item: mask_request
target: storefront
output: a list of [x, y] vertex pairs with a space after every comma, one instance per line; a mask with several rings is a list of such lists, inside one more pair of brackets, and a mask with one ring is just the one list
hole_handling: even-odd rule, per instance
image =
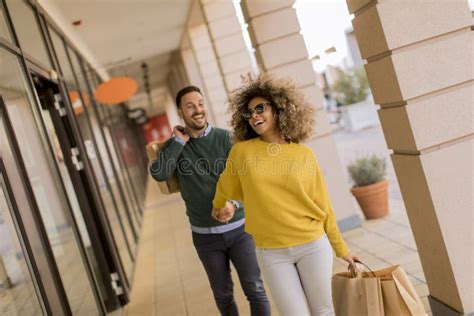
[[0, 315], [72, 314], [77, 315], [103, 314], [117, 309], [128, 302], [144, 200], [146, 176], [145, 154], [142, 145], [140, 127], [127, 118], [126, 105], [104, 106], [94, 101], [93, 92], [101, 81], [98, 75], [63, 34], [39, 7], [23, 0], [0, 0]]

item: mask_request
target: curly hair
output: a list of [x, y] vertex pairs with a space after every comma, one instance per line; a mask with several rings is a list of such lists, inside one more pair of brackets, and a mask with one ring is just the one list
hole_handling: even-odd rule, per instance
[[243, 118], [243, 113], [248, 110], [248, 105], [251, 100], [256, 97], [262, 97], [270, 101], [272, 107], [277, 114], [277, 126], [280, 136], [284, 139], [289, 142], [299, 143], [309, 138], [313, 132], [315, 108], [307, 102], [306, 98], [302, 91], [297, 88], [293, 80], [287, 79], [277, 79], [268, 74], [260, 74], [257, 78], [248, 73], [247, 76], [242, 78], [242, 86], [232, 91], [229, 96], [229, 110], [232, 114], [231, 125], [233, 127], [234, 139], [235, 142], [246, 140], [258, 137], [258, 134], [253, 130], [248, 121]]

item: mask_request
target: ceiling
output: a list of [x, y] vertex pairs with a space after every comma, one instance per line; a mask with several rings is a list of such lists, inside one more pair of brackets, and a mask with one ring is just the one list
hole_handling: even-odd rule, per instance
[[[48, 6], [53, 6], [55, 11], [62, 16], [63, 23], [69, 24], [68, 29], [74, 33], [74, 38], [82, 40], [95, 59], [94, 68], [101, 70], [105, 70], [112, 76], [131, 76], [139, 83], [138, 95], [144, 91], [142, 63], [146, 62], [148, 66], [148, 76], [151, 90], [161, 88], [165, 83], [170, 70], [171, 55], [174, 50], [178, 49], [185, 30], [192, 0], [48, 0]], [[75, 21], [81, 21], [80, 25], [76, 26], [71, 25]]]

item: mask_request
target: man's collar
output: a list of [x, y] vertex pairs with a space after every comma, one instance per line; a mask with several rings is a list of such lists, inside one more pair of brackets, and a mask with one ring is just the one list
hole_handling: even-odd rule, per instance
[[209, 122], [208, 125], [202, 134], [196, 138], [199, 138], [207, 136], [210, 132], [212, 128], [211, 124]]
[[208, 124], [204, 131], [199, 135], [197, 137], [193, 137], [191, 134], [189, 135], [193, 138], [199, 138], [207, 136], [211, 131], [212, 129], [212, 127], [210, 123], [206, 123]]

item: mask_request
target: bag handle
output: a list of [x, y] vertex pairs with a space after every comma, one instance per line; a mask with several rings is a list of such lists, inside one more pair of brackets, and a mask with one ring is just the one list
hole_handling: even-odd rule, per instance
[[349, 264], [348, 269], [351, 277], [353, 278], [358, 276], [360, 272], [359, 268], [358, 270], [356, 264], [361, 264], [363, 266], [372, 274], [372, 277], [376, 278], [377, 276], [369, 266], [357, 259], [353, 261], [355, 264]]

